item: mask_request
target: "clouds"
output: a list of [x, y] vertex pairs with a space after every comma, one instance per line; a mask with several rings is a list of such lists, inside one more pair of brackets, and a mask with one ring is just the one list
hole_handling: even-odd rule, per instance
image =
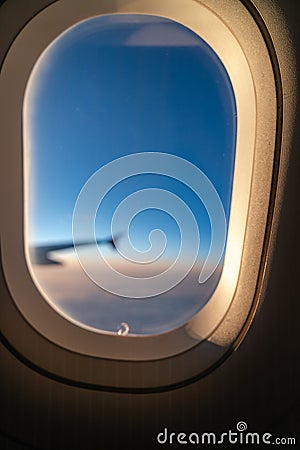
[[[210, 297], [220, 276], [220, 268], [205, 285], [198, 285], [199, 267], [195, 268], [179, 285], [162, 295], [148, 299], [131, 299], [116, 296], [100, 288], [88, 278], [76, 259], [68, 257], [64, 259], [64, 265], [47, 267], [35, 266], [35, 272], [43, 291], [52, 302], [72, 319], [89, 326], [108, 331], [116, 331], [121, 322], [127, 322], [132, 333], [151, 334], [160, 333], [181, 325], [202, 308]], [[119, 270], [127, 266], [123, 264], [118, 265]], [[130, 275], [137, 275], [138, 265], [134, 273]]]

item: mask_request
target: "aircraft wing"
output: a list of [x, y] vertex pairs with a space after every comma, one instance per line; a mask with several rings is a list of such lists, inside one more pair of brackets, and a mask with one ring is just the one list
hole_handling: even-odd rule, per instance
[[[33, 245], [29, 246], [30, 260], [32, 264], [41, 265], [61, 265], [62, 263], [50, 257], [49, 252], [57, 251], [74, 248], [74, 244], [73, 241], [65, 241], [67, 242], [49, 244], [45, 245]], [[116, 242], [119, 236], [102, 239], [97, 239], [96, 242], [99, 245], [103, 245], [107, 244], [112, 246], [115, 251], [116, 249]], [[95, 245], [95, 241], [83, 241], [76, 244], [76, 246], [84, 246]]]

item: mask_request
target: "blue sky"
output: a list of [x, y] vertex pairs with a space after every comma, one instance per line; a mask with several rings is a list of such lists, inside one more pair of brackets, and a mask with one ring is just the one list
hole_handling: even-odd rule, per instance
[[[93, 173], [107, 163], [124, 155], [141, 152], [163, 152], [181, 156], [199, 167], [213, 183], [222, 201], [227, 218], [229, 213], [236, 135], [236, 110], [233, 90], [225, 69], [210, 47], [199, 37], [179, 24], [163, 18], [139, 15], [110, 15], [90, 19], [77, 25], [66, 32], [52, 44], [37, 67], [34, 82], [29, 92], [30, 116], [28, 127], [30, 142], [25, 158], [29, 160], [28, 211], [28, 236], [30, 242], [54, 242], [72, 239], [72, 215], [77, 197], [84, 184]], [[97, 215], [96, 228], [98, 237], [109, 237], [111, 217], [118, 203], [136, 190], [149, 187], [156, 187], [169, 190], [183, 199], [193, 211], [201, 231], [201, 250], [207, 251], [210, 240], [210, 224], [204, 207], [192, 191], [178, 181], [158, 175], [149, 174], [128, 179], [118, 185], [109, 193]], [[162, 211], [149, 210], [136, 217], [132, 224], [133, 241], [142, 250], [147, 247], [149, 230], [161, 227], [168, 237], [168, 251], [177, 251], [180, 239], [178, 228], [172, 218]]]

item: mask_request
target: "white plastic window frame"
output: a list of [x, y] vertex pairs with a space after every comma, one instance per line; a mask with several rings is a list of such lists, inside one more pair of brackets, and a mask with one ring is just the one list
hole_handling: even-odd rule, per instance
[[[251, 308], [258, 272], [266, 222], [271, 183], [275, 141], [276, 119], [276, 99], [273, 72], [267, 49], [252, 18], [244, 8], [241, 12], [248, 21], [242, 23], [234, 18], [236, 9], [243, 6], [235, 0], [221, 19], [222, 5], [217, 6], [215, 1], [150, 0], [122, 1], [115, 2], [87, 0], [83, 2], [61, 0], [48, 7], [27, 24], [12, 45], [6, 57], [2, 72], [1, 95], [3, 99], [1, 115], [8, 126], [3, 128], [5, 142], [9, 153], [2, 179], [1, 196], [7, 213], [1, 218], [1, 235], [3, 268], [8, 286], [17, 307], [30, 325], [42, 335], [59, 346], [81, 354], [117, 360], [150, 360], [164, 358], [179, 354], [206, 340], [210, 341], [221, 347], [229, 346], [242, 326]], [[76, 23], [96, 15], [112, 13], [128, 13], [158, 15], [179, 22], [196, 33], [209, 44], [222, 61], [230, 77], [236, 99], [237, 111], [237, 142], [228, 236], [223, 271], [218, 285], [210, 300], [193, 319], [179, 328], [161, 335], [141, 337], [107, 335], [77, 324], [64, 317], [52, 308], [35, 286], [24, 253], [24, 203], [26, 196], [24, 189], [24, 168], [26, 176], [26, 161], [23, 161], [26, 142], [26, 105], [22, 124], [23, 99], [29, 77], [35, 63], [46, 47], [65, 30]], [[234, 318], [224, 334], [224, 323], [230, 309], [235, 311]], [[3, 110], [4, 104], [10, 104], [9, 112]], [[247, 26], [248, 40], [243, 33]], [[15, 60], [21, 68], [16, 71]], [[260, 55], [253, 54], [259, 48]], [[7, 194], [14, 191], [13, 197]]]

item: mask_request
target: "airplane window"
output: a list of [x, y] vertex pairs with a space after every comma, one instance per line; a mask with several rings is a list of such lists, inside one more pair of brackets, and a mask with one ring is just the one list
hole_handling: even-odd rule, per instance
[[175, 21], [157, 16], [138, 14], [109, 14], [88, 19], [68, 29], [50, 44], [36, 63], [27, 86], [24, 105], [25, 240], [28, 265], [33, 279], [46, 300], [61, 314], [80, 325], [102, 332], [123, 335], [152, 335], [167, 332], [184, 324], [203, 308], [217, 287], [222, 272], [230, 208], [235, 155], [237, 120], [235, 97], [229, 77], [220, 59], [208, 44], [192, 31]]

